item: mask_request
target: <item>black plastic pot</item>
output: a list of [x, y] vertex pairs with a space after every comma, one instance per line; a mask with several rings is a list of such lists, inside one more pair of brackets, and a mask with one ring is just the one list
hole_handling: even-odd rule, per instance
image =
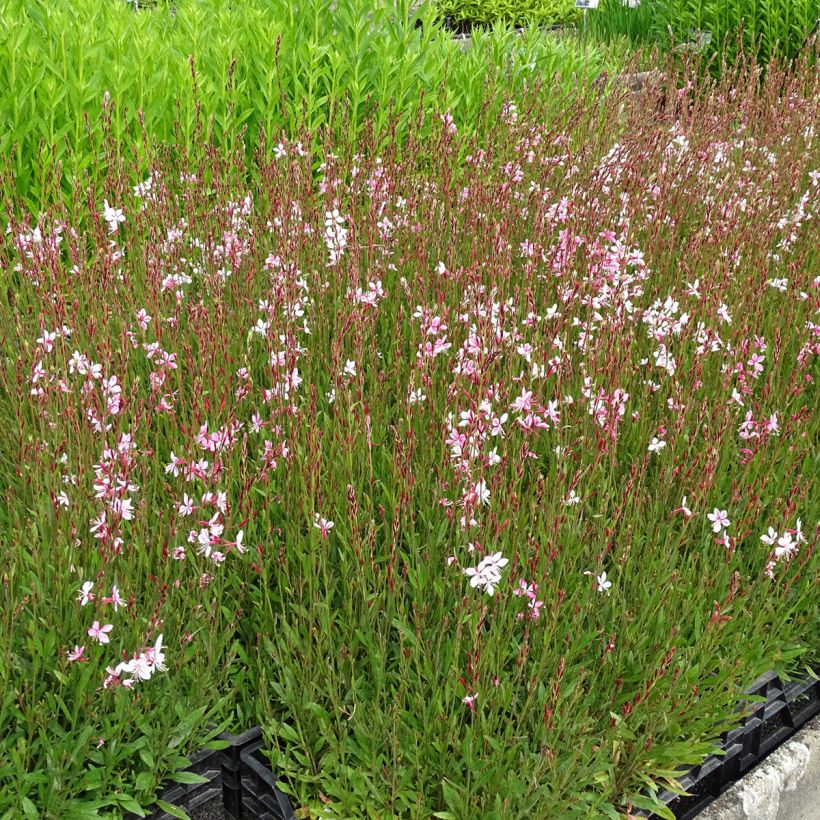
[[259, 740], [245, 749], [241, 754], [242, 771], [241, 776], [243, 820], [296, 820], [289, 798], [277, 788], [277, 778], [262, 753], [263, 742]]
[[[725, 752], [724, 756], [711, 755], [701, 764], [681, 774], [678, 782], [689, 794], [682, 797], [666, 790], [658, 794], [659, 799], [672, 810], [678, 820], [691, 820], [739, 779], [820, 712], [820, 680], [810, 676], [791, 682], [784, 686], [776, 674], [769, 672], [762, 676], [747, 690], [746, 694], [766, 698], [765, 702], [750, 703], [751, 711], [742, 721], [740, 725], [724, 734], [721, 747]], [[642, 810], [633, 815], [658, 820], [654, 813]]]

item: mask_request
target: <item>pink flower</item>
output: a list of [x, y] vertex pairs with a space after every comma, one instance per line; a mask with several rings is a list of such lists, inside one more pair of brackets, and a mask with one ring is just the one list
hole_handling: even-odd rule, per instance
[[109, 597], [103, 599], [102, 602], [108, 604], [113, 604], [115, 612], [121, 607], [125, 608], [127, 605], [124, 599], [120, 596], [118, 586], [112, 585], [111, 594]]
[[141, 309], [136, 315], [137, 321], [142, 331], [146, 331], [152, 319], [145, 309]]
[[728, 528], [731, 523], [728, 518], [728, 514], [726, 510], [720, 510], [715, 507], [712, 513], [707, 514], [707, 518], [712, 522], [712, 528], [714, 533], [720, 533], [721, 529]]
[[466, 704], [469, 708], [471, 712], [475, 712], [475, 703], [478, 697], [478, 692], [473, 695], [465, 695], [462, 699], [462, 703]]
[[490, 432], [491, 436], [495, 437], [499, 435], [503, 437], [505, 435], [503, 427], [508, 418], [508, 413], [504, 413], [499, 417], [494, 417], [492, 420], [492, 424]]
[[330, 529], [334, 528], [334, 522], [321, 517], [319, 513], [316, 513], [314, 520], [313, 527], [319, 529], [323, 537], [327, 539]]
[[88, 629], [87, 634], [101, 644], [108, 644], [110, 641], [108, 634], [113, 628], [113, 624], [107, 624], [103, 626], [100, 626], [99, 622], [95, 620], [90, 628]]
[[67, 659], [72, 662], [78, 662], [87, 661], [89, 658], [84, 657], [84, 651], [85, 647], [81, 646], [75, 645], [73, 650], [66, 652]]
[[532, 399], [533, 393], [522, 388], [521, 394], [510, 406], [511, 409], [517, 412], [528, 411], [532, 408]]

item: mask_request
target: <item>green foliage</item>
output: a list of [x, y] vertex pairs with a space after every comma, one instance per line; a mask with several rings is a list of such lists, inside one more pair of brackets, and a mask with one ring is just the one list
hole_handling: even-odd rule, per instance
[[571, 23], [579, 18], [573, 0], [437, 0], [436, 8], [441, 18], [448, 18], [457, 23], [464, 21], [471, 23], [488, 25], [500, 21], [516, 25], [537, 24], [542, 25]]
[[[0, 816], [80, 818], [142, 812], [161, 782], [222, 728], [262, 722], [273, 764], [300, 806], [327, 817], [616, 817], [620, 808], [648, 807], [679, 766], [700, 761], [734, 711], [740, 689], [767, 667], [788, 668], [818, 651], [817, 365], [811, 336], [816, 274], [817, 73], [738, 75], [736, 88], [684, 73], [669, 88], [692, 88], [691, 97], [657, 100], [608, 96], [586, 82], [611, 65], [610, 52], [500, 25], [476, 33], [466, 50], [432, 25], [416, 30], [408, 8], [368, 3], [191, 0], [140, 11], [108, 0], [69, 2], [3, 1], [0, 17], [0, 155], [4, 177], [0, 266]], [[499, 438], [479, 440], [501, 457], [462, 466], [447, 443], [448, 417], [494, 405], [503, 416], [528, 384], [540, 405], [554, 399], [562, 420], [533, 435], [514, 417]], [[118, 553], [91, 536], [91, 522], [105, 509], [94, 485], [102, 455], [125, 433], [138, 453], [121, 486], [136, 500]], [[164, 633], [168, 668], [130, 690], [104, 686], [107, 665], [132, 656]], [[664, 337], [680, 361], [674, 375], [652, 366], [658, 346], [641, 317], [672, 301], [689, 319]], [[633, 397], [619, 439], [592, 420], [586, 380]], [[475, 558], [475, 547], [511, 556], [503, 583], [492, 597], [471, 588], [461, 570]], [[99, 430], [90, 422], [106, 407], [99, 378], [70, 372], [74, 349], [120, 380], [126, 403]], [[766, 526], [792, 527], [801, 515], [808, 540], [767, 574]], [[210, 560], [195, 537], [211, 516], [224, 515], [226, 551], [243, 527], [247, 552]], [[437, 360], [419, 355], [430, 337], [415, 315], [417, 305], [446, 322], [453, 349]], [[322, 239], [327, 210], [337, 206], [350, 233], [345, 255], [330, 268]], [[746, 442], [737, 436], [746, 413], [780, 421], [780, 433]], [[705, 515], [716, 503], [732, 511], [731, 548], [716, 542]], [[195, 437], [201, 426], [236, 430], [234, 444], [211, 455]], [[212, 463], [205, 477], [169, 476], [171, 453]], [[535, 582], [544, 606], [536, 619], [514, 592], [519, 578]], [[463, 492], [486, 475], [493, 504], [477, 509]], [[109, 645], [84, 636], [99, 616], [116, 621]], [[386, 294], [376, 308], [352, 297], [376, 278]], [[115, 236], [100, 221], [104, 200], [125, 213]], [[746, 362], [758, 337], [769, 345], [759, 379]], [[281, 349], [303, 387], [282, 390]], [[101, 599], [115, 583], [128, 598], [119, 613]], [[606, 595], [586, 576], [606, 568], [614, 588]], [[173, 356], [176, 367], [159, 374], [154, 344]], [[81, 607], [76, 591], [89, 578], [98, 600]], [[670, 441], [663, 455], [649, 454], [646, 443], [661, 434]], [[635, 280], [631, 248], [646, 262], [647, 279]], [[336, 522], [326, 539], [313, 524], [318, 513]], [[67, 325], [51, 351], [37, 337]], [[697, 515], [686, 520], [676, 508], [685, 493]], [[197, 513], [184, 516], [179, 503], [191, 493]], [[584, 239], [576, 255], [562, 251], [573, 236]], [[425, 402], [409, 402], [410, 389], [426, 390]], [[87, 660], [68, 659], [84, 641]], [[186, 560], [168, 557], [187, 542]], [[165, 288], [172, 273], [190, 281]], [[735, 320], [719, 318], [724, 299]], [[786, 291], [766, 283], [787, 276]]]
[[766, 64], [776, 55], [792, 60], [800, 51], [820, 18], [820, 0], [641, 0], [637, 6], [631, 7], [623, 0], [601, 0], [599, 10], [589, 13], [588, 24], [591, 34], [605, 38], [626, 36], [638, 43], [652, 42], [667, 48], [674, 47], [681, 50], [699, 50], [715, 57], [718, 67], [724, 59], [730, 65], [742, 55], [755, 55], [759, 64]]
[[[86, 175], [97, 176], [108, 145], [119, 145], [127, 132], [142, 157], [144, 138], [189, 143], [199, 127], [212, 128], [218, 140], [229, 146], [243, 137], [253, 147], [259, 131], [296, 135], [330, 123], [332, 133], [356, 134], [367, 119], [384, 139], [393, 139], [384, 130], [391, 113], [398, 116], [397, 133], [404, 133], [418, 111], [450, 109], [463, 130], [478, 129], [487, 85], [512, 93], [531, 75], [548, 78], [557, 70], [568, 80], [573, 73], [594, 77], [607, 65], [602, 50], [533, 35], [524, 43], [503, 27], [465, 48], [434, 24], [435, 11], [427, 6], [412, 13], [409, 0], [394, 3], [383, 0], [181, 0], [171, 7], [162, 1], [138, 12], [120, 0], [5, 0], [0, 6], [0, 29], [7, 33], [0, 41], [0, 154], [6, 167], [5, 182], [37, 203], [43, 198], [49, 176], [62, 162], [66, 188]], [[111, 126], [103, 142], [101, 110], [106, 99]]]

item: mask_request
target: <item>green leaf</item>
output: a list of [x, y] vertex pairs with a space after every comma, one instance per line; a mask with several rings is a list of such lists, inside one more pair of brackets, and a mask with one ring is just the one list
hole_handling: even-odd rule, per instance
[[148, 791], [154, 788], [156, 781], [155, 775], [152, 772], [144, 771], [138, 774], [135, 782], [135, 786], [138, 791]]
[[130, 795], [120, 793], [112, 796], [120, 806], [126, 810], [138, 815], [140, 817], [145, 817], [146, 813], [137, 801]]
[[637, 808], [651, 811], [668, 820], [675, 820], [674, 814], [669, 807], [662, 803], [659, 799], [635, 794], [625, 795], [623, 802], [630, 803]]
[[28, 817], [38, 818], [40, 815], [34, 803], [27, 796], [23, 796], [21, 800], [21, 807], [25, 816]]
[[193, 772], [183, 770], [169, 775], [167, 779], [184, 784], [200, 784], [209, 782], [208, 779]]
[[158, 798], [156, 802], [157, 807], [174, 817], [180, 820], [190, 820], [190, 816], [182, 809]]

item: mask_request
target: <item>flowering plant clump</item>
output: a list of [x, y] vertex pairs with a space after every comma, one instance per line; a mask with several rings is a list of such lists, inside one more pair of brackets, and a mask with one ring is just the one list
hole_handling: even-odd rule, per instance
[[818, 648], [817, 380], [820, 343], [818, 76], [806, 61], [787, 75], [771, 65], [763, 84], [713, 85], [693, 74], [675, 78], [689, 92], [656, 111], [644, 98], [580, 95], [571, 115], [548, 116], [526, 95], [505, 107], [489, 141], [475, 143], [446, 108], [401, 146], [327, 138], [319, 158], [277, 132], [253, 155], [208, 143], [153, 149], [141, 168], [114, 150], [70, 203], [35, 212], [16, 199], [5, 202], [1, 239], [0, 510], [2, 616], [0, 620], [0, 811], [121, 812], [151, 803], [161, 776], [185, 763], [179, 752], [213, 736], [202, 727], [262, 723], [272, 764], [297, 806], [322, 817], [604, 817], [657, 805], [655, 795], [680, 766], [701, 761], [732, 716], [742, 687], [771, 666], [788, 670]]

